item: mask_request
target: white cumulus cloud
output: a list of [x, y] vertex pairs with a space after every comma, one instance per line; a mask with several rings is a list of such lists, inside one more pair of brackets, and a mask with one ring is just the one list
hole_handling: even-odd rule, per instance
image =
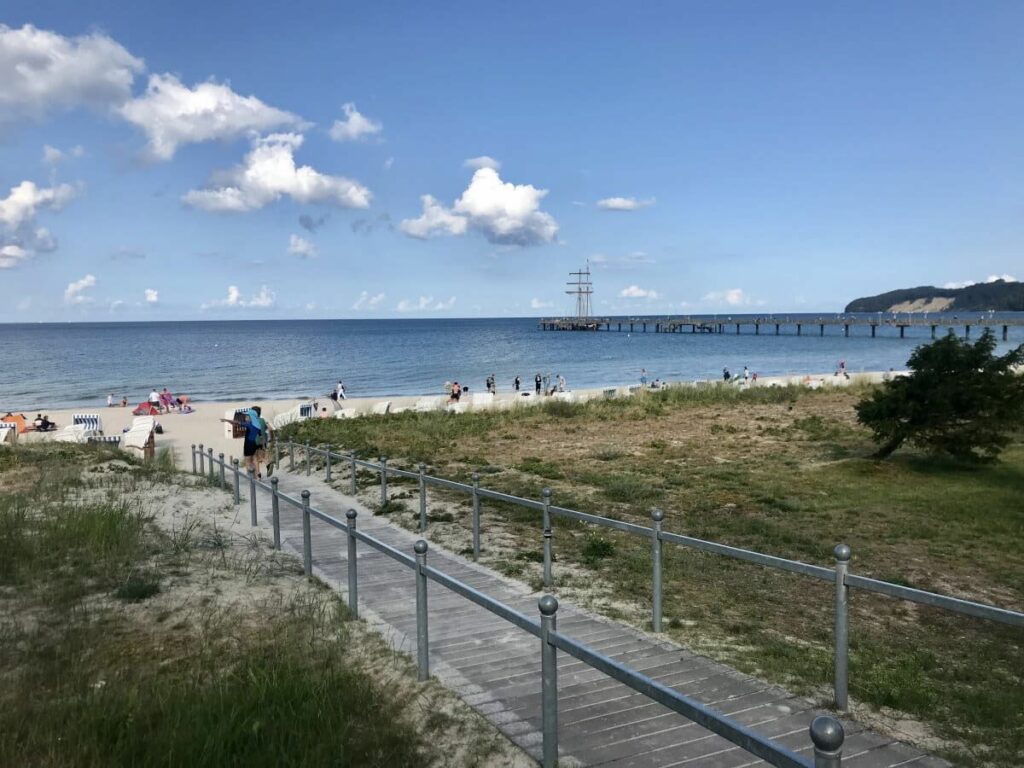
[[467, 159], [463, 163], [464, 167], [470, 168], [476, 170], [483, 168], [489, 168], [496, 171], [501, 169], [501, 162], [489, 156], [484, 155]]
[[69, 283], [64, 292], [64, 301], [69, 304], [81, 304], [91, 302], [92, 298], [84, 294], [84, 291], [95, 286], [97, 282], [96, 278], [92, 274], [88, 274], [81, 279]]
[[419, 218], [403, 220], [400, 227], [407, 235], [423, 239], [434, 234], [462, 235], [470, 228], [480, 231], [491, 243], [525, 246], [551, 242], [557, 234], [558, 224], [551, 215], [540, 210], [540, 203], [548, 191], [528, 185], [518, 185], [502, 181], [495, 168], [483, 167], [475, 171], [468, 187], [449, 210], [430, 195], [422, 196], [423, 212]]
[[750, 299], [741, 288], [737, 288], [718, 291], [713, 291], [706, 294], [703, 298], [704, 302], [723, 303], [730, 306], [737, 306], [751, 303]]
[[350, 102], [341, 106], [345, 115], [345, 120], [335, 120], [329, 132], [330, 137], [335, 141], [340, 142], [361, 140], [366, 137], [378, 134], [382, 131], [382, 124], [363, 115], [358, 111], [354, 103]]
[[948, 282], [941, 287], [948, 289], [959, 289], [978, 284], [978, 282], [991, 283], [1000, 280], [1007, 282], [1018, 282], [1018, 279], [1008, 274], [1002, 274], [1000, 275], [994, 274], [989, 276], [983, 281], [968, 280]]
[[308, 240], [296, 234], [291, 234], [289, 244], [288, 253], [302, 258], [307, 258], [315, 256], [317, 252], [315, 245]]
[[421, 195], [422, 213], [418, 218], [402, 220], [399, 228], [408, 236], [420, 239], [425, 239], [431, 236], [440, 234], [461, 235], [466, 232], [468, 225], [467, 218], [453, 213], [431, 195]]
[[145, 289], [144, 294], [146, 303], [151, 304], [155, 304], [159, 302], [159, 292], [154, 289]]
[[201, 309], [208, 309], [218, 307], [241, 308], [247, 307], [254, 308], [269, 308], [275, 304], [276, 296], [266, 285], [261, 286], [260, 291], [249, 299], [244, 299], [238, 287], [234, 285], [228, 285], [227, 295], [224, 299], [212, 301], [201, 305]]
[[364, 290], [360, 295], [352, 307], [353, 310], [374, 309], [384, 300], [386, 295], [383, 292], [371, 295], [369, 292]]
[[119, 106], [128, 99], [135, 76], [144, 69], [144, 63], [108, 36], [96, 33], [75, 37], [67, 37], [29, 25], [16, 29], [0, 24], [0, 120], [18, 117], [40, 118], [52, 110], [85, 106], [99, 109]]
[[620, 291], [619, 296], [623, 298], [639, 298], [652, 300], [659, 298], [659, 294], [654, 289], [644, 289], [636, 285], [630, 285]]
[[78, 193], [78, 186], [63, 184], [50, 187], [39, 187], [34, 182], [26, 180], [11, 189], [7, 197], [0, 199], [0, 268], [10, 268], [40, 252], [53, 251], [57, 246], [56, 240], [45, 227], [36, 226], [36, 215], [42, 210], [59, 211]]
[[544, 301], [538, 298], [532, 298], [530, 304], [531, 309], [544, 309], [553, 307], [553, 302], [548, 301]]
[[261, 208], [283, 196], [289, 196], [301, 203], [325, 202], [348, 208], [368, 208], [372, 195], [370, 190], [353, 180], [343, 177], [323, 174], [309, 166], [296, 167], [294, 155], [305, 140], [301, 134], [283, 133], [255, 139], [252, 148], [241, 165], [227, 171], [215, 174], [206, 188], [190, 191], [183, 196], [183, 201], [190, 206], [213, 212], [243, 212]]
[[642, 208], [654, 205], [656, 201], [654, 197], [642, 201], [632, 197], [611, 197], [603, 199], [597, 201], [596, 205], [603, 210], [616, 211], [633, 211]]
[[456, 301], [455, 296], [451, 297], [447, 300], [436, 300], [431, 296], [420, 296], [418, 300], [400, 300], [395, 309], [400, 312], [435, 311], [443, 311], [451, 309], [454, 305]]
[[140, 128], [149, 137], [149, 150], [152, 156], [161, 160], [169, 160], [182, 144], [238, 138], [251, 132], [264, 132], [274, 128], [302, 125], [299, 116], [269, 106], [254, 96], [240, 96], [228, 86], [211, 81], [201, 83], [189, 88], [171, 74], [152, 74], [144, 94], [120, 106], [118, 112], [124, 119]]

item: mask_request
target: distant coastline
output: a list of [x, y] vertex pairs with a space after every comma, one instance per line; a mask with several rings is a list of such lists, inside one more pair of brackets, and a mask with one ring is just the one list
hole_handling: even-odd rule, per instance
[[874, 296], [855, 299], [846, 306], [845, 312], [985, 312], [989, 311], [1004, 312], [1024, 311], [1024, 283], [1000, 279], [958, 288], [940, 288], [932, 286], [922, 286], [891, 291]]

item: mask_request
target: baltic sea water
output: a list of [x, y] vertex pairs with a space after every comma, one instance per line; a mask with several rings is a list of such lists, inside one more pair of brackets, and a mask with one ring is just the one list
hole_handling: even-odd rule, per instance
[[[813, 321], [820, 315], [807, 315], [802, 337], [789, 325], [776, 337], [773, 326], [763, 326], [757, 337], [749, 326], [738, 337], [731, 326], [726, 334], [584, 333], [541, 331], [535, 318], [491, 319], [290, 320], [45, 324], [2, 324], [0, 332], [0, 411], [102, 405], [109, 394], [137, 403], [154, 387], [191, 395], [195, 400], [287, 398], [322, 395], [342, 378], [351, 397], [440, 393], [445, 381], [455, 380], [481, 391], [487, 374], [496, 374], [499, 391], [509, 391], [517, 373], [527, 388], [536, 372], [565, 376], [569, 388], [635, 384], [645, 368], [649, 379], [686, 380], [720, 378], [724, 366], [738, 372], [745, 365], [762, 376], [830, 372], [844, 359], [850, 372], [903, 368], [914, 347], [929, 340], [929, 328], [908, 328], [904, 340], [894, 327], [882, 327], [873, 339], [867, 327], [853, 327], [849, 338], [843, 336], [843, 327], [828, 326], [823, 338]], [[1024, 342], [1024, 327], [1011, 327], [1009, 346]], [[976, 338], [984, 324], [979, 319], [971, 330]], [[989, 323], [998, 330], [998, 315]]]

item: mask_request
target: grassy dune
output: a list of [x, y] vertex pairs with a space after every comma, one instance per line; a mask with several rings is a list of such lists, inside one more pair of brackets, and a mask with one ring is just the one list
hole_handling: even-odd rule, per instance
[[[853, 572], [1018, 609], [1024, 604], [1024, 446], [1019, 438], [997, 465], [966, 467], [905, 450], [886, 463], [867, 459], [873, 447], [852, 410], [862, 390], [818, 391], [710, 387], [667, 390], [634, 398], [581, 404], [556, 403], [517, 411], [459, 415], [406, 413], [383, 418], [306, 423], [289, 428], [296, 438], [355, 450], [367, 457], [385, 455], [399, 466], [425, 461], [433, 474], [464, 479], [477, 470], [485, 486], [538, 499], [543, 486], [552, 487], [555, 504], [647, 524], [651, 505], [666, 510], [666, 529], [808, 562], [831, 565], [833, 545], [844, 541], [853, 548]], [[1017, 765], [1024, 762], [1024, 638], [1020, 630], [854, 591], [851, 608], [851, 696], [858, 707], [881, 711], [890, 723], [910, 717], [924, 726], [903, 723], [920, 742], [965, 764]], [[665, 546], [665, 609], [669, 634], [684, 643], [763, 678], [826, 699], [831, 679], [832, 588], [825, 584], [731, 560]], [[641, 624], [650, 620], [650, 542], [559, 520], [554, 531], [558, 591], [584, 599], [606, 614]], [[536, 512], [485, 502], [484, 547], [500, 533], [504, 546], [486, 551], [488, 564], [538, 585], [540, 534]], [[454, 521], [436, 523], [431, 534], [458, 548], [469, 546], [467, 499], [431, 490], [432, 507], [445, 507]], [[389, 505], [393, 520], [414, 526], [415, 500]], [[601, 595], [591, 588], [595, 582], [608, 587]]]

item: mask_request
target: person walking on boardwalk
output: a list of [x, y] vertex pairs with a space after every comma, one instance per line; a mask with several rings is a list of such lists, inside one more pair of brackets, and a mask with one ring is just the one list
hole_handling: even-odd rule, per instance
[[254, 406], [244, 412], [240, 419], [221, 419], [220, 421], [244, 428], [245, 432], [243, 440], [243, 455], [246, 467], [252, 470], [258, 479], [262, 479], [260, 465], [265, 463], [269, 477], [273, 471], [273, 462], [267, 462], [267, 449], [270, 439], [270, 426], [261, 416], [261, 406]]
[[514, 390], [517, 394], [520, 390], [521, 384], [520, 376], [516, 375], [514, 382]]
[[535, 391], [536, 395], [541, 395], [542, 379], [542, 375], [538, 372], [535, 376]]

